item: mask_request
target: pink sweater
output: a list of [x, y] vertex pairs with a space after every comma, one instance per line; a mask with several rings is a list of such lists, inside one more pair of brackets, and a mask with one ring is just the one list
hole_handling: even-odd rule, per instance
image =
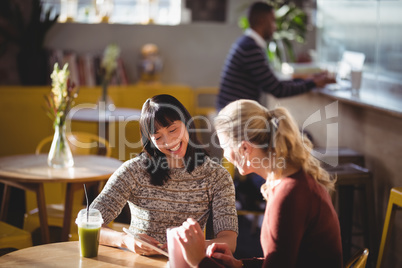
[[[282, 179], [280, 183], [274, 187], [268, 201], [261, 230], [261, 243], [264, 254], [264, 258], [243, 259], [244, 267], [334, 267], [338, 268], [342, 267], [342, 251], [340, 229], [338, 218], [333, 206], [329, 195], [325, 189], [314, 180], [311, 176], [301, 170], [286, 178]], [[206, 258], [201, 262], [199, 267], [222, 267], [217, 262], [214, 266], [210, 264], [215, 260]]]

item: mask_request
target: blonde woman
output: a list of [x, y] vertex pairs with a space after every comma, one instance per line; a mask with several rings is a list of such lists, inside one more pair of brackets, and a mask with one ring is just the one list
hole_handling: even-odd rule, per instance
[[203, 240], [203, 234], [197, 222], [193, 219], [189, 219], [182, 224], [179, 240], [182, 245], [185, 258], [190, 265], [202, 267], [260, 267], [342, 267], [342, 254], [340, 230], [338, 218], [330, 199], [329, 191], [334, 190], [334, 181], [330, 179], [328, 173], [321, 168], [319, 162], [311, 156], [311, 142], [301, 136], [297, 125], [287, 110], [283, 108], [277, 108], [270, 111], [253, 100], [240, 100], [231, 103], [221, 110], [215, 122], [218, 137], [226, 158], [234, 164], [242, 175], [255, 173], [266, 179], [266, 183], [262, 186], [261, 191], [267, 201], [267, 205], [261, 230], [261, 241], [264, 257], [240, 260], [235, 259], [226, 244], [216, 243], [209, 246], [205, 252], [199, 245]]

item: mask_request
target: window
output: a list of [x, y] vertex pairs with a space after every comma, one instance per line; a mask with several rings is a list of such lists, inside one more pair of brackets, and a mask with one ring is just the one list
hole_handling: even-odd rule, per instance
[[366, 57], [364, 68], [365, 72], [374, 74], [377, 80], [385, 80], [395, 84], [402, 85], [402, 36], [401, 32], [402, 26], [402, 1], [383, 0], [381, 1], [345, 1], [317, 0], [317, 24], [318, 28], [317, 43], [317, 47], [321, 61], [334, 62], [339, 61], [342, 55], [345, 50], [355, 51], [364, 53]]
[[52, 7], [52, 16], [56, 14], [60, 14], [59, 21], [64, 22], [95, 23], [103, 22], [125, 24], [151, 24], [176, 25], [182, 22], [182, 9], [182, 0], [42, 0], [43, 7], [43, 13]]

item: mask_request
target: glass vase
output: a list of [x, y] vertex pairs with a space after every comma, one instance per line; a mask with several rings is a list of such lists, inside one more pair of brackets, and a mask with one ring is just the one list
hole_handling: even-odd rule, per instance
[[66, 125], [56, 126], [54, 135], [50, 150], [48, 155], [48, 159], [47, 161], [49, 166], [53, 168], [65, 168], [72, 167], [74, 164], [72, 153], [67, 140], [66, 131]]
[[108, 84], [107, 82], [103, 82], [102, 85], [102, 94], [98, 102], [98, 104], [100, 112], [106, 112], [106, 115], [110, 115], [110, 111], [111, 112], [115, 110], [115, 106], [113, 101], [108, 95]]

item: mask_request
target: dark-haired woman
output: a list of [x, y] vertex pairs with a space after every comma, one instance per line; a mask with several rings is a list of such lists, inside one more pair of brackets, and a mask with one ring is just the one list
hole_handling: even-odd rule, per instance
[[[230, 174], [221, 166], [210, 159], [196, 137], [196, 131], [192, 118], [184, 106], [175, 98], [169, 95], [158, 95], [149, 99], [144, 103], [141, 114], [140, 125], [143, 152], [138, 156], [125, 162], [111, 177], [102, 191], [92, 204], [90, 208], [96, 208], [101, 212], [106, 225], [117, 217], [127, 202], [129, 204], [131, 215], [130, 231], [147, 238], [157, 244], [166, 244], [166, 228], [180, 226], [188, 217], [197, 218], [210, 208], [213, 219], [213, 226], [215, 238], [206, 242], [205, 247], [214, 242], [227, 243], [232, 252], [235, 252], [238, 229], [234, 187]], [[143, 255], [159, 254], [136, 241], [130, 236], [122, 232], [118, 232], [104, 226], [101, 230], [100, 243], [106, 245], [125, 248]], [[202, 220], [200, 224], [203, 229], [207, 220]]]

